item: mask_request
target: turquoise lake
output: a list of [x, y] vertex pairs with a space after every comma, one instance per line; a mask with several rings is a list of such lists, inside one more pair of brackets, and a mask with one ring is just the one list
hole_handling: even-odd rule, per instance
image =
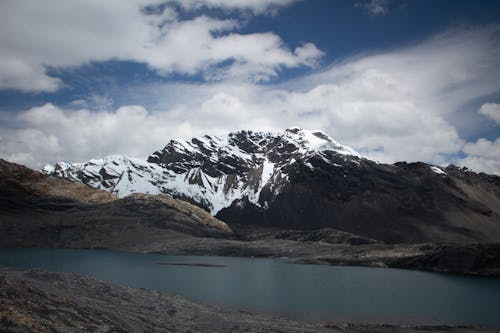
[[293, 264], [284, 260], [223, 257], [171, 256], [117, 252], [104, 250], [0, 249], [0, 264], [25, 268], [37, 267], [52, 271], [79, 273], [103, 280], [133, 287], [160, 290], [183, 295], [195, 300], [207, 303], [227, 305], [247, 310], [262, 311], [303, 317], [336, 319], [356, 322], [410, 324], [468, 324], [500, 328], [500, 279], [462, 276], [395, 269], [326, 266]]

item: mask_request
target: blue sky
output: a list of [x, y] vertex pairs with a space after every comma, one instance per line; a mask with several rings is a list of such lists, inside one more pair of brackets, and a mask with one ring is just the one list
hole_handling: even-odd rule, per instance
[[34, 167], [61, 160], [80, 161], [112, 154], [144, 157], [176, 137], [189, 137], [206, 133], [221, 134], [240, 129], [276, 131], [295, 125], [312, 129], [321, 129], [339, 141], [352, 146], [371, 158], [386, 162], [421, 160], [440, 165], [453, 163], [481, 171], [500, 174], [500, 2], [495, 1], [295, 0], [169, 0], [104, 1], [54, 0], [49, 5], [35, 2], [3, 1], [0, 7], [0, 157]]

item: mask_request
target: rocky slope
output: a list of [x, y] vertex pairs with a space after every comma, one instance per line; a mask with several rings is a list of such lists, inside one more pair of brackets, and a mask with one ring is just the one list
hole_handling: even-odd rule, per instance
[[202, 209], [186, 202], [162, 196], [136, 194], [120, 199], [108, 192], [94, 189], [83, 184], [48, 176], [19, 165], [0, 160], [0, 247], [32, 246], [41, 247], [110, 247], [110, 244], [123, 243], [133, 244], [166, 237], [176, 234], [217, 237], [224, 237], [233, 233], [225, 223], [218, 220]]
[[172, 140], [160, 151], [155, 152], [145, 161], [119, 156], [113, 156], [84, 163], [59, 163], [43, 168], [46, 174], [82, 182], [99, 189], [103, 189], [122, 197], [135, 192], [156, 194], [161, 193], [184, 199], [208, 210], [218, 218], [230, 224], [244, 224], [309, 230], [328, 227], [387, 242], [494, 242], [500, 240], [500, 177], [476, 173], [455, 167], [442, 168], [422, 163], [398, 163], [391, 165], [378, 163], [364, 158], [352, 149], [337, 142], [322, 132], [292, 128], [280, 133], [269, 133], [242, 131], [219, 137], [206, 136], [189, 140]]

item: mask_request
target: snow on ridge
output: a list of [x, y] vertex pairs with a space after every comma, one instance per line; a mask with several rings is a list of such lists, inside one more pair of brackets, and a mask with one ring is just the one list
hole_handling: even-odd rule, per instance
[[343, 155], [347, 155], [354, 156], [359, 158], [363, 157], [359, 153], [350, 147], [345, 145], [341, 144], [320, 130], [308, 130], [297, 127], [293, 127], [285, 130], [285, 136], [302, 145], [305, 150], [304, 153], [311, 151], [315, 152], [319, 152], [323, 151], [330, 150]]
[[41, 170], [42, 173], [49, 174], [53, 173], [55, 170], [55, 165], [48, 164], [44, 166]]
[[[231, 156], [238, 159], [249, 161], [258, 154], [270, 153], [269, 149], [273, 150], [275, 146], [268, 146], [274, 139], [278, 139], [288, 144], [295, 146], [297, 150], [296, 153], [305, 155], [328, 150], [343, 155], [361, 158], [361, 154], [350, 147], [341, 144], [320, 130], [308, 130], [297, 127], [292, 127], [280, 132], [239, 131], [220, 136], [210, 136], [206, 135], [189, 139], [174, 139], [164, 148], [169, 147], [181, 153], [191, 155], [201, 154], [206, 156], [210, 159], [215, 156]], [[249, 152], [242, 150], [239, 140], [243, 136], [244, 140], [254, 146], [256, 151]], [[156, 152], [152, 155], [157, 155], [161, 152]]]
[[[264, 187], [276, 196], [289, 180], [285, 168], [297, 161], [328, 150], [339, 154], [362, 157], [350, 147], [342, 145], [321, 131], [310, 131], [295, 127], [278, 133], [243, 131], [230, 133], [224, 136], [203, 136], [189, 140], [185, 139], [171, 140], [163, 150], [155, 152], [151, 155], [159, 158], [164, 154], [169, 154], [173, 151], [181, 154], [174, 161], [167, 164], [160, 164], [137, 158], [132, 158], [122, 155], [113, 155], [78, 163], [60, 162], [54, 165], [46, 165], [41, 172], [76, 181], [84, 182], [93, 187], [109, 191], [123, 197], [133, 193], [164, 194], [191, 198], [210, 209], [214, 215], [221, 210], [246, 198], [249, 202], [266, 209], [269, 203], [259, 201]], [[279, 146], [273, 145], [277, 138], [279, 142], [292, 145], [292, 153], [287, 152], [280, 158]], [[203, 159], [226, 172], [213, 173], [204, 167]], [[196, 164], [198, 156], [202, 159]]]

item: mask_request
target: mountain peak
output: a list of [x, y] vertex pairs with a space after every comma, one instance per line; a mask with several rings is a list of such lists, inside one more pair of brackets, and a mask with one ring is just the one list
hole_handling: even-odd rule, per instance
[[341, 144], [320, 130], [308, 130], [297, 127], [293, 127], [285, 130], [284, 133], [287, 137], [297, 142], [303, 146], [306, 150], [311, 151], [320, 151], [331, 150], [337, 153], [344, 155], [349, 155], [361, 158], [360, 154], [350, 147]]
[[357, 161], [361, 156], [351, 148], [339, 143], [321, 131], [312, 131], [296, 127], [279, 132], [239, 131], [220, 136], [205, 135], [189, 139], [170, 140], [164, 148], [151, 154], [146, 161], [119, 155], [90, 160], [84, 163], [69, 163], [61, 162], [44, 168], [43, 172], [72, 180], [81, 181], [93, 187], [105, 189], [122, 197], [136, 192], [154, 194], [162, 193], [186, 199], [206, 208], [214, 214], [237, 201], [245, 200], [265, 209], [289, 181], [289, 175], [302, 164], [313, 170], [318, 163], [325, 163], [338, 166], [346, 161]]

